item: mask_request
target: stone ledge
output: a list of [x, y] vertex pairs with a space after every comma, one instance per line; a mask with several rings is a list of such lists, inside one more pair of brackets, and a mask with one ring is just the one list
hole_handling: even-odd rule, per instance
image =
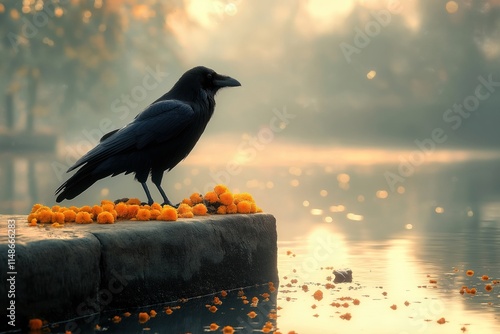
[[[39, 317], [53, 322], [118, 308], [137, 307], [213, 293], [221, 290], [278, 281], [277, 264], [277, 239], [275, 218], [270, 214], [232, 215], [214, 215], [180, 220], [176, 222], [152, 221], [147, 222], [121, 221], [111, 225], [90, 224], [86, 225], [72, 224], [62, 228], [45, 228], [27, 227], [26, 216], [11, 217], [16, 219], [16, 324], [25, 326], [28, 318]], [[0, 238], [0, 262], [5, 269], [7, 262], [7, 237]], [[0, 229], [2, 237], [7, 235], [7, 216], [0, 216]], [[7, 296], [8, 285], [0, 284], [0, 295]], [[6, 270], [2, 270], [1, 277], [3, 283], [8, 278]], [[11, 329], [2, 321], [2, 330]]]

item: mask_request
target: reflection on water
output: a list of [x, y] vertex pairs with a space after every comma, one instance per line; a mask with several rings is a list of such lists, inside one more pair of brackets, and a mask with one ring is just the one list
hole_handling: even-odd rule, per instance
[[[476, 156], [476, 160], [465, 161], [461, 158], [422, 164], [391, 186], [386, 179], [387, 171], [397, 175], [399, 166], [396, 158], [387, 163], [370, 164], [360, 162], [360, 155], [334, 163], [335, 157], [323, 158], [313, 163], [295, 157], [291, 165], [279, 160], [278, 151], [265, 150], [252, 163], [243, 166], [237, 175], [227, 174], [220, 162], [229, 161], [231, 154], [216, 162], [194, 158], [167, 175], [164, 182], [172, 197], [179, 200], [195, 191], [201, 191], [217, 182], [227, 183], [233, 191], [250, 191], [264, 210], [275, 215], [278, 223], [280, 284], [276, 306], [271, 298], [269, 310], [276, 309], [278, 317], [276, 324], [284, 333], [294, 330], [300, 333], [336, 333], [346, 331], [377, 333], [459, 333], [463, 327], [470, 333], [497, 333], [500, 329], [500, 285], [493, 285], [493, 291], [486, 291], [485, 286], [500, 278], [500, 191], [499, 160]], [[54, 175], [51, 164], [56, 158], [38, 157], [34, 159], [2, 159], [2, 213], [26, 213], [34, 202], [53, 204], [53, 192], [60, 182]], [[240, 324], [242, 319], [248, 321], [248, 309], [227, 302], [224, 309], [214, 315], [206, 310], [207, 297], [181, 305], [180, 311], [168, 316], [162, 314], [151, 332], [162, 332], [164, 328], [175, 328], [174, 332], [204, 332], [213, 320], [238, 327], [238, 332], [247, 333], [262, 330], [262, 326]], [[141, 186], [128, 175], [102, 181], [70, 203], [76, 205], [95, 203], [104, 198], [143, 196]], [[352, 268], [354, 282], [331, 287], [332, 268]], [[110, 314], [98, 320], [112, 332], [121, 332], [129, 320], [125, 320], [119, 328], [110, 322]], [[476, 295], [459, 293], [462, 286], [478, 289]], [[323, 299], [317, 300], [312, 296], [317, 289], [323, 291]], [[481, 275], [489, 275], [489, 281], [481, 281]], [[473, 276], [465, 275], [468, 269], [475, 271]], [[349, 312], [351, 320], [340, 319]], [[134, 322], [136, 332], [143, 329]], [[445, 319], [444, 325], [436, 322], [441, 318]], [[354, 305], [353, 299], [359, 299], [359, 305]], [[278, 161], [272, 162], [272, 152]], [[194, 162], [204, 161], [203, 166]]]

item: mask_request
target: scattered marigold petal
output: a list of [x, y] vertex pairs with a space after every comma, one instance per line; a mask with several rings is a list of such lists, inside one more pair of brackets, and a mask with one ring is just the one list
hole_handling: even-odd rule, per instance
[[158, 313], [154, 310], [150, 310], [149, 315], [154, 318], [157, 314]]
[[480, 278], [484, 281], [485, 281], [489, 280], [489, 276], [488, 275], [484, 275]]
[[354, 305], [360, 305], [360, 300], [358, 299], [354, 299], [353, 302]]
[[117, 324], [117, 323], [121, 322], [121, 317], [117, 315], [112, 318], [113, 323]]
[[146, 312], [140, 312], [138, 318], [139, 318], [139, 322], [142, 324], [147, 323], [145, 322], [149, 321], [150, 317], [148, 313]]
[[491, 292], [493, 290], [493, 286], [491, 284], [487, 284], [485, 285], [485, 289], [487, 292]]
[[31, 219], [31, 220], [28, 226], [33, 227], [33, 226], [37, 226], [37, 220], [38, 219], [35, 218]]
[[446, 321], [444, 317], [443, 317], [437, 320], [438, 325], [439, 324], [444, 324]]
[[215, 331], [220, 327], [215, 323], [211, 323], [209, 328], [211, 332], [212, 331]]
[[130, 312], [127, 312], [123, 313], [123, 316], [128, 317], [132, 316], [131, 315], [131, 313]]
[[397, 305], [395, 304], [394, 304], [390, 306], [391, 309], [396, 310], [397, 309]]
[[477, 290], [476, 288], [471, 288], [469, 293], [472, 294], [476, 294]]
[[352, 317], [350, 313], [346, 313], [342, 315], [340, 315], [340, 318], [344, 320], [348, 320], [349, 321]]
[[234, 328], [231, 326], [225, 326], [222, 331], [223, 333], [224, 334], [233, 334], [234, 332]]
[[102, 224], [113, 224], [115, 219], [114, 218], [114, 217], [111, 213], [107, 211], [102, 211], [97, 217], [97, 223]]
[[409, 306], [411, 304], [407, 301], [405, 301], [404, 304], [405, 306]]
[[431, 284], [437, 284], [437, 280], [434, 279], [430, 279], [429, 282]]
[[246, 315], [252, 319], [256, 317], [257, 315], [257, 313], [253, 311], [250, 312]]
[[29, 326], [30, 330], [38, 330], [42, 328], [43, 323], [41, 319], [35, 318], [29, 320]]
[[321, 301], [323, 298], [323, 292], [321, 290], [317, 290], [316, 293], [315, 291], [313, 295], [314, 299], [315, 299], [319, 301]]
[[218, 308], [217, 310], [217, 307], [212, 305], [212, 306], [209, 307], [208, 310], [213, 313], [217, 312]]
[[168, 306], [166, 310], [165, 308], [165, 312], [167, 315], [171, 315], [173, 312], [171, 308], [169, 307]]
[[467, 276], [473, 276], [474, 275], [474, 271], [472, 270], [467, 270], [466, 273]]
[[228, 296], [227, 295], [227, 291], [223, 290], [221, 292], [221, 296], [224, 297]]

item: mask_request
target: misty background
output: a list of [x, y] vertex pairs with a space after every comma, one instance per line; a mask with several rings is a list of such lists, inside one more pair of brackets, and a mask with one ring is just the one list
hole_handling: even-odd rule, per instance
[[[390, 192], [404, 181], [388, 182], [387, 171], [402, 177], [397, 165], [412, 158], [411, 154], [417, 149], [420, 159], [404, 178], [412, 177], [424, 162], [458, 162], [471, 157], [478, 159], [498, 157], [500, 112], [500, 2], [496, 0], [470, 1], [364, 1], [280, 0], [271, 2], [242, 0], [192, 1], [64, 0], [26, 0], [22, 1], [0, 1], [1, 62], [0, 67], [0, 134], [3, 166], [1, 212], [25, 213], [35, 201], [54, 204], [53, 190], [68, 177], [64, 171], [96, 143], [104, 133], [123, 126], [172, 86], [184, 71], [198, 65], [204, 65], [240, 80], [242, 88], [222, 90], [218, 95], [216, 112], [199, 143], [190, 156], [164, 179], [165, 190], [179, 200], [195, 191], [205, 191], [219, 181], [239, 190], [273, 189], [278, 182], [271, 175], [281, 168], [292, 181], [307, 174], [307, 165], [324, 165], [333, 175], [352, 165], [396, 164], [391, 168], [382, 167], [370, 180]], [[128, 175], [99, 182], [73, 201], [80, 206], [106, 198], [142, 196], [140, 186]], [[227, 163], [236, 163], [239, 170], [231, 175]], [[47, 141], [45, 151], [32, 150]], [[496, 184], [495, 175], [488, 175], [489, 184]]]

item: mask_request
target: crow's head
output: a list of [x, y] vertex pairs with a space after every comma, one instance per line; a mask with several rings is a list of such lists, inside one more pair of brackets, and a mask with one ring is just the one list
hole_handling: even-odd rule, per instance
[[217, 73], [213, 70], [203, 66], [198, 66], [191, 69], [184, 74], [179, 80], [180, 83], [185, 81], [194, 84], [199, 85], [199, 87], [205, 90], [210, 92], [214, 95], [220, 88], [229, 87], [241, 86], [240, 82], [228, 76], [225, 76]]

